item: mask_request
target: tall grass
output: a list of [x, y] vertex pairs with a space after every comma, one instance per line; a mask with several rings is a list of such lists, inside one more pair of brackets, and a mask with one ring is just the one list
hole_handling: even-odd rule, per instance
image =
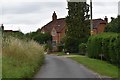
[[6, 37], [8, 38], [3, 38], [3, 45], [2, 49], [3, 53], [2, 58], [2, 64], [3, 62], [2, 68], [3, 72], [2, 70], [2, 77], [5, 78], [31, 78], [36, 71], [42, 64], [44, 61], [44, 54], [43, 56], [44, 51], [42, 46], [41, 46], [37, 43], [33, 41], [28, 41], [22, 40], [12, 37]]

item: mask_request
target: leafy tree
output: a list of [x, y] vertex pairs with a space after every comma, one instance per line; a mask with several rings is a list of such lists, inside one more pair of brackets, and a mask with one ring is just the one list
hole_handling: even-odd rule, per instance
[[105, 31], [106, 32], [113, 32], [120, 33], [120, 16], [118, 16], [118, 17], [114, 19], [106, 26]]
[[65, 48], [70, 52], [78, 52], [79, 50], [79, 44], [82, 43], [86, 42], [90, 32], [89, 29], [88, 25], [89, 25], [88, 21], [90, 20], [86, 20], [89, 18], [88, 11], [89, 13], [89, 5], [85, 2], [68, 2], [68, 16], [66, 18], [67, 27], [66, 34], [66, 38], [67, 36], [65, 43]]
[[80, 54], [85, 55], [86, 53], [87, 48], [87, 44], [83, 43], [82, 42], [79, 46], [79, 49], [80, 53], [79, 51]]
[[79, 43], [78, 39], [72, 38], [67, 37], [65, 43], [65, 52], [76, 53], [79, 51]]
[[21, 39], [25, 39], [25, 36], [22, 32], [18, 31], [14, 32], [16, 31], [10, 32], [4, 32], [3, 30], [3, 37], [13, 36], [14, 37]]
[[44, 33], [37, 33], [39, 34], [35, 35], [33, 39], [38, 42], [38, 43], [43, 44], [51, 42], [52, 38], [50, 34], [46, 33], [42, 34]]
[[31, 33], [27, 33], [25, 36], [30, 39], [33, 39], [34, 37], [35, 36], [39, 33], [35, 32], [30, 32]]
[[45, 34], [38, 32], [30, 32], [32, 33], [27, 33], [26, 36], [27, 37], [30, 39], [32, 39], [41, 44], [43, 44], [51, 42], [52, 38], [52, 36], [48, 33], [43, 33]]

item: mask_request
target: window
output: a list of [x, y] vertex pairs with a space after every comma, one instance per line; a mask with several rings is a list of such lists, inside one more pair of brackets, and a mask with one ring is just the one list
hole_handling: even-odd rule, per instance
[[53, 27], [52, 34], [52, 36], [55, 36], [56, 35], [56, 31]]

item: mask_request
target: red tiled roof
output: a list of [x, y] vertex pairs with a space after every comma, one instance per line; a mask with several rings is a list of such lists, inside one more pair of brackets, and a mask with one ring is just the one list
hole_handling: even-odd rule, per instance
[[44, 32], [49, 32], [50, 33], [53, 28], [54, 27], [57, 32], [61, 32], [61, 31], [65, 26], [66, 25], [65, 18], [62, 18], [58, 19], [54, 21], [52, 21], [47, 24], [40, 29], [46, 31]]
[[[37, 31], [41, 30], [39, 31], [44, 30], [46, 32], [50, 33], [53, 28], [54, 27], [57, 32], [60, 32], [65, 26], [66, 25], [65, 18], [62, 18], [58, 19], [54, 21], [52, 21], [47, 24]], [[101, 19], [95, 19], [91, 20], [93, 21], [93, 27], [94, 29], [98, 27], [99, 24], [106, 24], [107, 22], [105, 20]]]
[[92, 20], [93, 22], [93, 28], [97, 28], [99, 24], [106, 24], [107, 22], [105, 20], [101, 19], [94, 19]]

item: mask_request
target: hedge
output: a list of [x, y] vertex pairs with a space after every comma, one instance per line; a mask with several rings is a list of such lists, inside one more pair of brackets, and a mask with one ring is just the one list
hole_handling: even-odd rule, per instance
[[79, 46], [79, 53], [82, 55], [86, 55], [86, 50], [87, 46], [86, 43], [81, 43]]
[[97, 34], [99, 35], [92, 36], [88, 39], [87, 46], [87, 55], [92, 58], [95, 58], [100, 59], [101, 58], [100, 55], [102, 55], [104, 60], [108, 61], [114, 64], [120, 63], [119, 59], [120, 53], [120, 34], [114, 33], [103, 33], [101, 34]]

